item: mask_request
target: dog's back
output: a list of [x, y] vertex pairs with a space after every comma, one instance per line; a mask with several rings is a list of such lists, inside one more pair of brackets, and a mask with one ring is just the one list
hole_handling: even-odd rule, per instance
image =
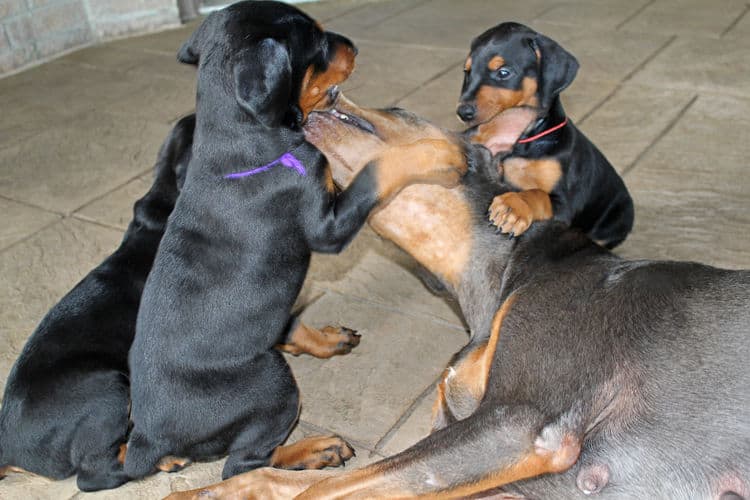
[[119, 445], [126, 441], [129, 397], [127, 355], [135, 333], [135, 321], [142, 290], [168, 219], [178, 194], [178, 176], [182, 179], [190, 152], [195, 119], [191, 116], [180, 121], [162, 146], [157, 160], [155, 181], [148, 193], [135, 204], [133, 218], [118, 249], [93, 270], [50, 310], [28, 341], [9, 375], [0, 416], [0, 466], [10, 465], [58, 480], [78, 472], [78, 485], [83, 491], [115, 487], [127, 480], [117, 459]]
[[635, 215], [633, 202], [623, 180], [602, 152], [572, 123], [567, 125], [575, 136], [576, 151], [566, 158], [567, 172], [561, 180], [561, 191], [568, 193], [565, 197], [571, 205], [562, 209], [571, 212], [567, 221], [571, 226], [581, 229], [594, 241], [608, 248], [614, 248], [624, 241], [632, 229]]

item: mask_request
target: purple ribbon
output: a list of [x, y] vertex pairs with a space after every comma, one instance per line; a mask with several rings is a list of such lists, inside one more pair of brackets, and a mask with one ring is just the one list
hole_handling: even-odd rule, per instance
[[299, 175], [306, 176], [306, 170], [302, 162], [291, 153], [287, 152], [275, 160], [263, 166], [248, 170], [225, 175], [224, 178], [229, 179], [235, 179], [250, 176], [269, 170], [275, 165], [280, 164], [288, 168], [294, 169]]

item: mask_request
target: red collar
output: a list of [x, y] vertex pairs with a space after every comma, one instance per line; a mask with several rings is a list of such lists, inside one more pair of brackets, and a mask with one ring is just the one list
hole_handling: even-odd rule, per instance
[[569, 121], [567, 115], [565, 120], [561, 123], [540, 133], [530, 137], [523, 139], [517, 141], [518, 144], [523, 144], [532, 142], [555, 131], [560, 129], [564, 127]]

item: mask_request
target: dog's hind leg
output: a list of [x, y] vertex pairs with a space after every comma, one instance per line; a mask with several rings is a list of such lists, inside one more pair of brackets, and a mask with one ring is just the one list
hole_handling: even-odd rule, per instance
[[310, 327], [295, 317], [290, 321], [290, 325], [281, 344], [276, 347], [280, 350], [295, 356], [304, 353], [309, 354], [318, 358], [327, 358], [348, 353], [360, 343], [360, 337], [356, 331], [345, 327], [338, 327], [328, 326], [320, 330]]
[[167, 497], [172, 500], [195, 498], [220, 498], [233, 496], [241, 498], [270, 500], [275, 498], [282, 499], [291, 498], [305, 490], [312, 482], [321, 480], [331, 476], [335, 471], [312, 471], [308, 470], [339, 466], [354, 455], [353, 449], [341, 438], [336, 436], [316, 436], [306, 438], [289, 445], [280, 446], [274, 451], [270, 462], [271, 468], [262, 468], [257, 471], [271, 471], [271, 474], [283, 474], [285, 488], [271, 491], [259, 491], [255, 489], [255, 473], [238, 475], [210, 487], [175, 493]]
[[466, 419], [457, 421], [435, 432], [404, 452], [361, 469], [350, 471], [307, 471], [295, 474], [283, 470], [264, 468], [235, 477], [232, 481], [204, 488], [176, 498], [209, 498], [215, 494], [230, 497], [241, 491], [242, 498], [254, 499], [295, 498], [302, 499], [377, 498], [465, 498], [514, 482], [544, 474], [564, 472], [577, 461], [581, 445], [578, 412], [572, 411], [550, 422], [550, 418], [533, 407], [523, 405], [495, 406], [486, 404]]

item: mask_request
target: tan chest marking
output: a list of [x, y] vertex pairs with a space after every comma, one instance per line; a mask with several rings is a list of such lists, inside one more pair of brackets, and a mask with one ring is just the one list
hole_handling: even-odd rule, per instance
[[531, 160], [517, 157], [507, 159], [503, 163], [503, 170], [504, 180], [519, 189], [526, 190], [539, 189], [549, 194], [558, 183], [562, 175], [562, 165], [556, 160], [551, 158]]

